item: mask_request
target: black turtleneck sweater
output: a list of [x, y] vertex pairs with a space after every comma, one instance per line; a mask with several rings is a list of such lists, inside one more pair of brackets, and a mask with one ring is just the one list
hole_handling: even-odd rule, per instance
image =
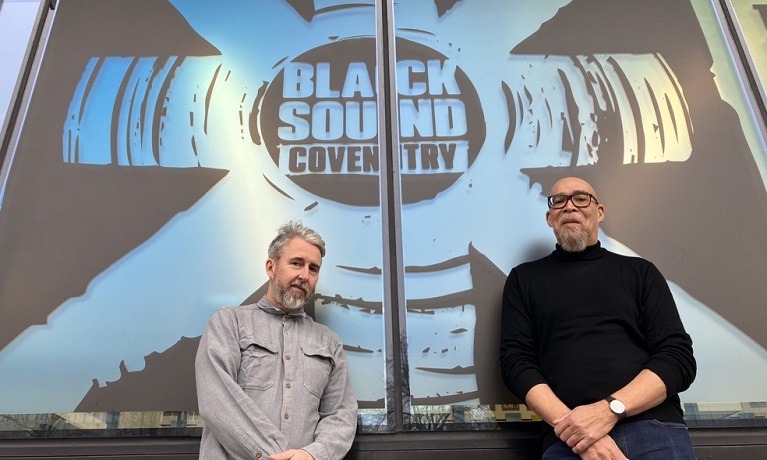
[[668, 397], [663, 403], [643, 413], [627, 418], [622, 422], [650, 419], [683, 422], [683, 416], [678, 393], [688, 388], [695, 376], [696, 366], [692, 350], [692, 341], [684, 329], [667, 283], [656, 267], [645, 259], [623, 256], [607, 251], [598, 242], [579, 253], [568, 253], [558, 246], [550, 255], [535, 261], [521, 264], [512, 270], [505, 284], [502, 307], [501, 370], [506, 386], [523, 401], [531, 387], [546, 382], [558, 397], [570, 408], [599, 401], [626, 385], [643, 369], [649, 369], [659, 376], [666, 386]]

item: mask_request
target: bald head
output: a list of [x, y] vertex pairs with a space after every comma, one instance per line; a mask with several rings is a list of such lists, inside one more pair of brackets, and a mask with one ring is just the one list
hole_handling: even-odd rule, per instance
[[586, 181], [577, 177], [566, 177], [558, 181], [553, 185], [550, 193], [551, 195], [560, 194], [569, 194], [575, 192], [566, 192], [569, 191], [575, 190], [588, 193], [596, 197], [596, 193], [593, 187]]

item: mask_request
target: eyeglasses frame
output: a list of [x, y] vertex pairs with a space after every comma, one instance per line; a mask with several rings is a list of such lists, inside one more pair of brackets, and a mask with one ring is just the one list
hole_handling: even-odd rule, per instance
[[[569, 195], [563, 194], [558, 194], [552, 195], [547, 197], [547, 204], [549, 209], [562, 209], [567, 206], [567, 202], [570, 201], [575, 207], [580, 209], [588, 207], [593, 202], [599, 205], [599, 203], [596, 197], [590, 193], [582, 192], [577, 192]], [[587, 195], [590, 199], [586, 205], [580, 206], [575, 203], [572, 198], [577, 195]], [[558, 207], [554, 207], [551, 199], [556, 196], [562, 196], [567, 197], [562, 206]]]

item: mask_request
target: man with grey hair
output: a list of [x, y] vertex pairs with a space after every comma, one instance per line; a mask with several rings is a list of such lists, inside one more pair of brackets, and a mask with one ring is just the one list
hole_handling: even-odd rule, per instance
[[296, 221], [282, 226], [269, 247], [266, 271], [269, 279], [267, 293], [256, 304], [219, 309], [211, 318], [202, 337], [196, 359], [196, 380], [200, 413], [205, 423], [200, 448], [200, 459], [335, 460], [343, 458], [349, 450], [356, 430], [357, 404], [349, 379], [347, 361], [340, 338], [328, 328], [313, 321], [304, 311], [304, 304], [313, 298], [326, 245], [318, 233]]
[[696, 458], [684, 421], [678, 393], [688, 388], [697, 372], [691, 341], [682, 324], [668, 285], [656, 267], [644, 259], [619, 255], [602, 248], [598, 240], [598, 227], [605, 217], [605, 210], [591, 185], [582, 179], [569, 177], [555, 183], [548, 199], [547, 223], [553, 230], [557, 240], [556, 250], [544, 258], [516, 266], [509, 275], [503, 293], [500, 355], [502, 376], [509, 389], [551, 426], [544, 437], [544, 459], [603, 459], [688, 460]]

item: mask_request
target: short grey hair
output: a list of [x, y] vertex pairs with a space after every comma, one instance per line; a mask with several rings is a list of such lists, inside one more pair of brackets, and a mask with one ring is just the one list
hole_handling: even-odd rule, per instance
[[327, 249], [325, 249], [326, 244], [320, 235], [314, 230], [305, 226], [299, 221], [291, 221], [279, 227], [277, 235], [272, 241], [269, 246], [268, 253], [268, 258], [276, 260], [280, 258], [285, 245], [294, 238], [298, 237], [318, 248], [323, 258]]

